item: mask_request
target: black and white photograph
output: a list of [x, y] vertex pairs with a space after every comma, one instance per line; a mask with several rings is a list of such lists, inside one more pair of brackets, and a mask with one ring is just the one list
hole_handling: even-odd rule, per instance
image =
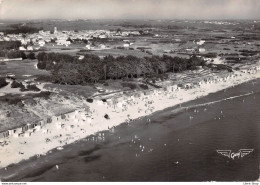
[[0, 0], [0, 185], [10, 185], [16, 183], [21, 185], [43, 183], [107, 183], [120, 182], [143, 183], [147, 182], [196, 183], [236, 183], [246, 185], [260, 185], [260, 0]]

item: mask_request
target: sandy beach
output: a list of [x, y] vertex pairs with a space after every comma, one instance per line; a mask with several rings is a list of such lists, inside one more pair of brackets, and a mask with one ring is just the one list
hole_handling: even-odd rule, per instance
[[[118, 125], [124, 122], [128, 122], [145, 116], [166, 108], [178, 105], [181, 107], [181, 104], [207, 95], [257, 78], [260, 78], [260, 72], [251, 74], [238, 71], [234, 72], [234, 77], [221, 81], [205, 84], [188, 89], [184, 89], [182, 88], [175, 91], [165, 91], [159, 90], [149, 95], [143, 95], [139, 97], [127, 97], [123, 101], [112, 107], [106, 103], [102, 103], [102, 101], [94, 99], [94, 103], [88, 103], [89, 107], [89, 110], [81, 109], [72, 113], [64, 119], [60, 119], [44, 126], [29, 134], [25, 132], [22, 138], [14, 135], [1, 139], [0, 156], [0, 168], [4, 168], [13, 163], [19, 163], [20, 161], [28, 159], [33, 156], [42, 157], [40, 156], [45, 155], [52, 149], [62, 150], [64, 145], [70, 144], [76, 141], [101, 131], [108, 130], [113, 131], [113, 127]], [[103, 140], [104, 138], [101, 132], [97, 137], [89, 137], [90, 140]]]

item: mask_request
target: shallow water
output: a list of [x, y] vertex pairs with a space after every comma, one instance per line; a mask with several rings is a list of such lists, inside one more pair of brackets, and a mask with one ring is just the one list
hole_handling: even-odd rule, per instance
[[[109, 132], [104, 132], [104, 141], [91, 141], [83, 140], [72, 145], [66, 146], [64, 150], [47, 155], [41, 162], [35, 161], [39, 167], [37, 169], [33, 168], [33, 174], [28, 167], [28, 173], [14, 179], [8, 180], [27, 181], [236, 181], [257, 180], [259, 177], [259, 162], [260, 140], [259, 136], [260, 128], [260, 80], [255, 80], [220, 92], [211, 94], [203, 98], [199, 99], [153, 114], [153, 115], [131, 123], [118, 126], [113, 133]], [[217, 153], [217, 150], [230, 150], [237, 153], [240, 149], [254, 149], [253, 152], [243, 157], [232, 159]], [[193, 106], [218, 100], [223, 100], [217, 103], [196, 107]], [[251, 93], [253, 91], [252, 95], [247, 95], [232, 99], [224, 100], [225, 98]], [[54, 166], [58, 163], [58, 169]]]

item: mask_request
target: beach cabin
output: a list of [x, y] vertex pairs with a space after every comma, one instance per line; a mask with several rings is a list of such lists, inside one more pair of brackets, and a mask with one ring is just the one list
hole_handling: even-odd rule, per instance
[[40, 125], [36, 125], [38, 126], [35, 126], [35, 130], [37, 131], [41, 130], [42, 127]]
[[246, 73], [248, 71], [245, 69], [240, 71], [243, 73]]
[[28, 130], [29, 128], [29, 124], [25, 124], [27, 125], [22, 126], [22, 132], [24, 132]]
[[16, 133], [16, 129], [11, 129], [13, 130], [8, 130], [10, 136], [11, 136]]
[[194, 87], [199, 87], [200, 85], [200, 83], [198, 82], [193, 82], [192, 85]]
[[41, 120], [36, 123], [37, 127], [38, 125], [41, 126], [45, 125], [46, 122], [43, 120]]
[[61, 118], [63, 121], [66, 117], [66, 115], [65, 114], [61, 114]]
[[9, 132], [7, 131], [2, 132], [0, 134], [0, 138], [5, 138], [9, 136]]
[[153, 93], [153, 91], [149, 90], [145, 91], [144, 90], [144, 95], [147, 96], [154, 94]]
[[111, 99], [107, 99], [107, 101], [106, 101], [108, 106], [112, 106], [113, 105], [113, 101]]
[[134, 94], [135, 99], [136, 98], [140, 98], [141, 96], [141, 94], [137, 92], [137, 93]]
[[28, 125], [28, 129], [33, 129], [35, 126], [35, 124], [26, 124]]
[[32, 132], [25, 132], [24, 135], [24, 137], [30, 137], [32, 134]]
[[118, 103], [118, 99], [119, 98], [115, 97], [113, 98], [112, 99], [112, 100], [113, 103], [111, 104], [116, 105]]
[[19, 132], [18, 137], [24, 137], [24, 133], [22, 133], [24, 132], [20, 133]]
[[177, 84], [177, 87], [181, 89], [182, 88], [185, 86], [182, 84]]
[[71, 111], [65, 114], [62, 114], [65, 116], [61, 116], [67, 121], [70, 119], [73, 119], [77, 117], [77, 116], [80, 112], [80, 111], [78, 108], [77, 110]]
[[172, 85], [172, 91], [174, 91], [178, 90], [178, 88], [177, 84], [173, 84], [175, 85]]
[[47, 118], [47, 123], [52, 123], [52, 118], [50, 117]]
[[171, 86], [167, 86], [166, 88], [168, 89], [166, 90], [172, 92], [173, 91], [173, 87]]

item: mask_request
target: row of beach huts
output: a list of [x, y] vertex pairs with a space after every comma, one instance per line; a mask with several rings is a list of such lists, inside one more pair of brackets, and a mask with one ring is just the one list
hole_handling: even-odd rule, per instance
[[[5, 138], [11, 136], [12, 136], [16, 138], [23, 137], [28, 137], [35, 133], [37, 131], [43, 131], [41, 132], [46, 133], [49, 131], [44, 129], [43, 130], [43, 126], [47, 124], [55, 124], [57, 128], [61, 128], [65, 126], [65, 124], [72, 120], [77, 122], [78, 121], [79, 122], [83, 120], [84, 121], [87, 119], [88, 111], [89, 110], [85, 109], [79, 108], [81, 109], [78, 109], [61, 114], [49, 117], [48, 117], [45, 119], [40, 120], [33, 123], [28, 123], [16, 128], [10, 129], [6, 131], [0, 132], [0, 140], [1, 138]], [[72, 126], [73, 128], [73, 125], [69, 125]]]

